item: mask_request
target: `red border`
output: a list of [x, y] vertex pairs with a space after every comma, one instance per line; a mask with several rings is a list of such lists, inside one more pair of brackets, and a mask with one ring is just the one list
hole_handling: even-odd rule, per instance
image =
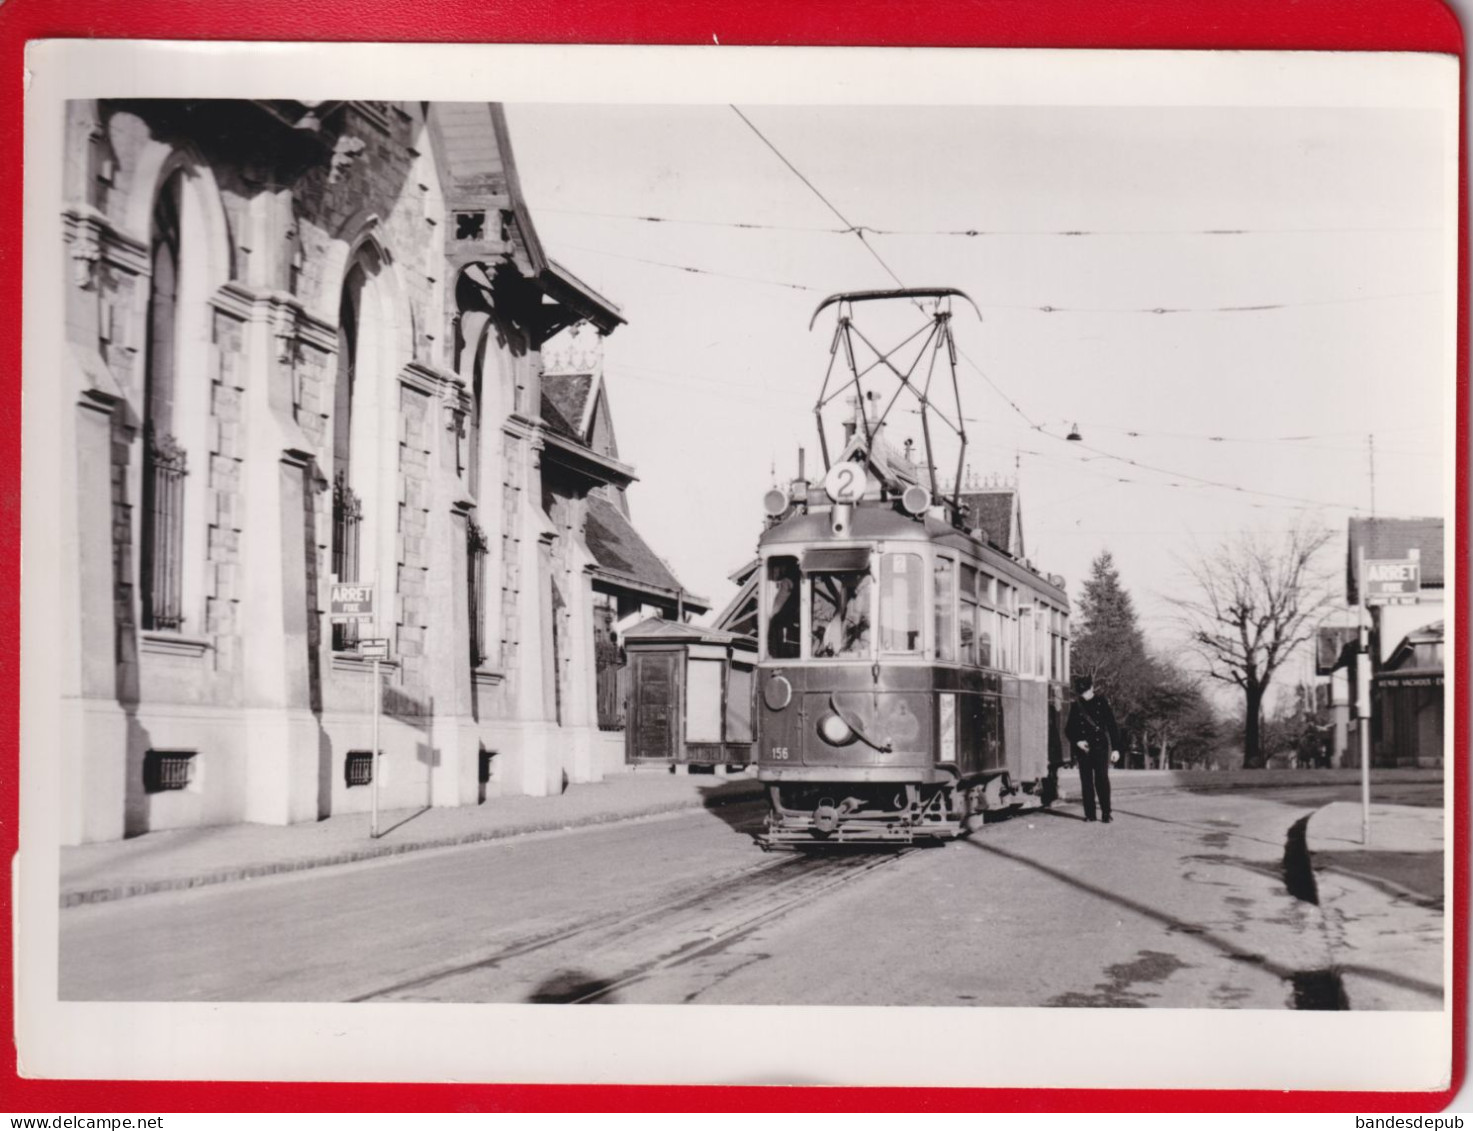
[[[348, 41], [433, 41], [645, 43], [751, 45], [866, 45], [1109, 48], [1293, 49], [1437, 52], [1463, 57], [1463, 37], [1455, 15], [1438, 0], [937, 0], [922, 4], [879, 3], [874, 0], [723, 0], [639, 7], [604, 2], [488, 4], [483, 0], [251, 0], [9, 0], [0, 5], [0, 168], [13, 170], [0, 184], [0, 479], [0, 730], [0, 858], [9, 860], [17, 849], [21, 329], [22, 128], [24, 43], [29, 39], [59, 37]], [[487, 1085], [414, 1085], [41, 1081], [19, 1079], [13, 1049], [3, 1065], [3, 1106], [15, 1111], [316, 1111], [357, 1112], [562, 1110], [567, 1111], [975, 1111], [1431, 1111], [1443, 1109], [1462, 1086], [1467, 1047], [1469, 854], [1453, 854], [1455, 1030], [1451, 1088], [1425, 1093], [961, 1089], [861, 1089]], [[1457, 514], [1468, 516], [1468, 316], [1467, 153], [1460, 153]], [[1468, 549], [1466, 528], [1455, 549], [1461, 617], [1455, 641], [1456, 668], [1468, 671]], [[1459, 844], [1468, 844], [1470, 793], [1466, 772], [1453, 802]], [[1455, 706], [1455, 751], [1469, 750], [1468, 696], [1462, 690]], [[11, 955], [11, 886], [0, 883], [0, 945]], [[13, 997], [0, 994], [0, 1032], [14, 1033]]]

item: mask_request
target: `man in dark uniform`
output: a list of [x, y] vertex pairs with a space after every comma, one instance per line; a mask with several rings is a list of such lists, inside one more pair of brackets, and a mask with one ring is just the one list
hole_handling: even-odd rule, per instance
[[1111, 799], [1108, 772], [1111, 761], [1117, 757], [1121, 743], [1116, 721], [1108, 701], [1094, 690], [1090, 677], [1077, 677], [1075, 681], [1076, 693], [1066, 728], [1066, 735], [1074, 749], [1074, 755], [1079, 767], [1086, 821], [1096, 821], [1096, 798], [1098, 794], [1101, 819], [1106, 823], [1111, 822]]

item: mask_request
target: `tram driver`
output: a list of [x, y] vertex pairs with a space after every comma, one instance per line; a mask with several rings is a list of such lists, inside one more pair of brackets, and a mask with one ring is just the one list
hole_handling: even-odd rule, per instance
[[814, 658], [869, 655], [869, 635], [870, 575], [868, 571], [812, 574], [812, 654]]

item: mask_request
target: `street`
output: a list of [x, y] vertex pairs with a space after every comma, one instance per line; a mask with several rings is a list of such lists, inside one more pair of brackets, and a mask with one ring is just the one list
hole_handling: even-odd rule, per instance
[[[987, 824], [960, 842], [901, 851], [766, 855], [751, 843], [764, 811], [751, 802], [271, 877], [69, 908], [61, 916], [61, 997], [70, 1000], [537, 1002], [1300, 1008], [1357, 1008], [1326, 982], [1330, 944], [1319, 907], [1285, 887], [1286, 844], [1296, 823], [1329, 802], [1354, 800], [1354, 787], [1335, 785], [1193, 792], [1182, 789], [1131, 790], [1119, 773], [1114, 824], [1085, 824], [1076, 802]], [[1441, 940], [1442, 912], [1432, 896], [1407, 906], [1399, 930]], [[1377, 800], [1429, 807], [1441, 805], [1440, 784], [1385, 786]], [[1408, 977], [1423, 1009], [1440, 1007], [1440, 986]], [[1442, 879], [1423, 868], [1418, 883], [1439, 894]]]

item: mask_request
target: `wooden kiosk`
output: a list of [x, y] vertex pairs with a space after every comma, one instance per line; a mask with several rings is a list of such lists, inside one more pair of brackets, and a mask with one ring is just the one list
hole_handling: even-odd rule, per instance
[[752, 759], [756, 642], [747, 636], [651, 617], [622, 633], [627, 660], [629, 697], [626, 727], [626, 762], [632, 765], [710, 766], [747, 765]]

